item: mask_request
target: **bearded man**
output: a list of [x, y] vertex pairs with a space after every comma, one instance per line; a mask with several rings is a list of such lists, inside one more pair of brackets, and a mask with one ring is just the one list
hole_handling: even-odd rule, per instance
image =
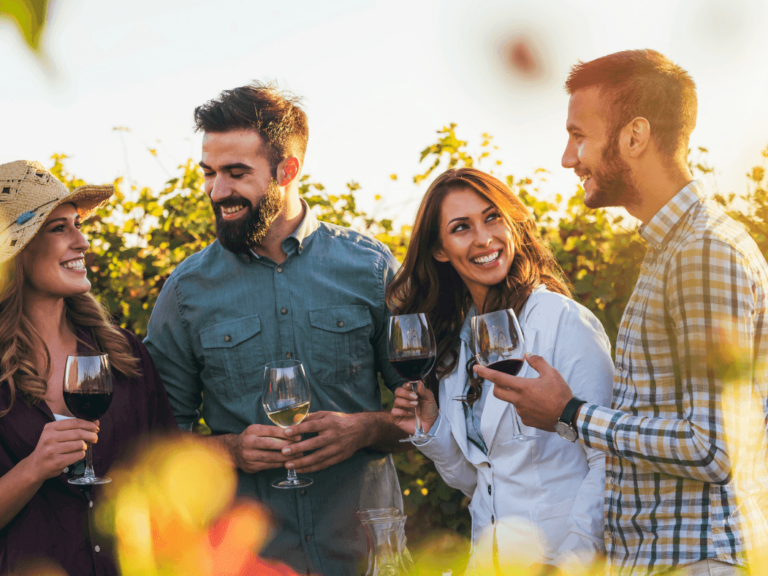
[[[196, 128], [204, 133], [200, 165], [205, 175], [205, 190], [215, 211], [217, 240], [179, 265], [165, 283], [151, 317], [146, 344], [160, 372], [179, 425], [189, 429], [199, 417], [198, 406], [213, 435], [207, 440], [231, 458], [239, 473], [239, 494], [254, 497], [270, 506], [277, 523], [278, 533], [262, 554], [286, 562], [299, 572], [341, 575], [359, 573], [366, 546], [355, 512], [361, 508], [403, 507], [391, 455], [402, 435], [382, 410], [378, 373], [391, 389], [403, 383], [388, 363], [385, 288], [398, 266], [391, 253], [382, 243], [346, 228], [319, 222], [299, 194], [299, 182], [308, 136], [307, 119], [296, 98], [267, 85], [255, 84], [226, 91], [195, 110]], [[261, 396], [265, 363], [287, 359], [302, 361], [311, 389], [311, 412], [304, 422], [284, 430], [271, 424], [262, 406]], [[273, 489], [271, 482], [286, 475], [286, 467], [314, 480], [310, 487], [292, 490]]]
[[515, 404], [523, 423], [606, 452], [606, 485], [605, 534], [609, 574], [741, 575], [751, 553], [764, 554], [768, 537], [762, 496], [768, 492], [765, 424], [768, 420], [768, 265], [753, 239], [710, 198], [713, 194], [702, 181], [694, 180], [687, 163], [689, 138], [696, 122], [697, 100], [694, 82], [687, 72], [653, 49], [616, 53], [574, 66], [566, 84], [570, 99], [566, 126], [569, 136], [561, 164], [582, 178], [587, 207], [621, 206], [643, 223], [638, 232], [649, 245], [635, 289], [625, 309], [617, 338], [612, 406], [601, 406], [576, 399], [561, 375], [538, 355], [527, 358], [540, 377], [533, 379], [512, 377], [479, 366], [476, 374], [495, 382], [494, 395]]

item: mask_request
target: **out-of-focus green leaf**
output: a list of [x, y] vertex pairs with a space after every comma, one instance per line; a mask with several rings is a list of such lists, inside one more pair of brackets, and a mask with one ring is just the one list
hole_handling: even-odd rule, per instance
[[0, 17], [8, 17], [16, 22], [20, 29], [27, 45], [36, 52], [39, 52], [42, 33], [45, 25], [48, 8], [48, 0], [0, 0]]

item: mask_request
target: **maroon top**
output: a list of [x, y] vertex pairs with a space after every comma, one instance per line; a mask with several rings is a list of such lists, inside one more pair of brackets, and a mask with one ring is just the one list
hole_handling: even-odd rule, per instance
[[[84, 461], [69, 467], [68, 471], [45, 481], [39, 490], [11, 522], [0, 530], [0, 575], [6, 575], [32, 560], [46, 558], [57, 562], [69, 575], [117, 575], [118, 571], [111, 550], [111, 543], [95, 531], [94, 514], [101, 492], [101, 487], [83, 488], [66, 482], [74, 474], [83, 475]], [[128, 378], [114, 370], [113, 398], [108, 411], [100, 420], [99, 442], [93, 445], [93, 463], [96, 476], [102, 476], [142, 436], [154, 430], [177, 428], [162, 382], [144, 345], [131, 333], [121, 330], [130, 343], [134, 357], [139, 359], [140, 378]], [[0, 475], [7, 473], [14, 465], [34, 451], [44, 426], [55, 418], [44, 400], [31, 407], [18, 397], [11, 411], [0, 419]], [[0, 382], [0, 409], [5, 410], [9, 403], [9, 388]], [[83, 340], [92, 341], [85, 331], [77, 334]], [[87, 348], [79, 344], [78, 353], [88, 354]]]

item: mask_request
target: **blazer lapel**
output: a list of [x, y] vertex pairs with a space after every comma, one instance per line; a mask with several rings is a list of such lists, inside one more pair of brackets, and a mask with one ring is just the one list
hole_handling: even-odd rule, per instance
[[464, 456], [469, 459], [469, 450], [463, 406], [461, 401], [456, 399], [463, 396], [466, 379], [465, 367], [468, 360], [468, 348], [462, 340], [455, 371], [442, 381], [441, 398], [441, 410], [445, 412], [451, 427], [452, 433]]

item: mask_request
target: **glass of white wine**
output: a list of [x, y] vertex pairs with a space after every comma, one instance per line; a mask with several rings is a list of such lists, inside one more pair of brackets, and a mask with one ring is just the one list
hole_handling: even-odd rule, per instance
[[[301, 361], [289, 360], [266, 363], [265, 368], [262, 401], [265, 412], [272, 422], [283, 429], [296, 425], [303, 421], [309, 411], [310, 405], [310, 387]], [[303, 477], [297, 477], [295, 470], [289, 468], [286, 480], [274, 480], [271, 485], [276, 488], [289, 489], [306, 487], [314, 483], [311, 479]]]

